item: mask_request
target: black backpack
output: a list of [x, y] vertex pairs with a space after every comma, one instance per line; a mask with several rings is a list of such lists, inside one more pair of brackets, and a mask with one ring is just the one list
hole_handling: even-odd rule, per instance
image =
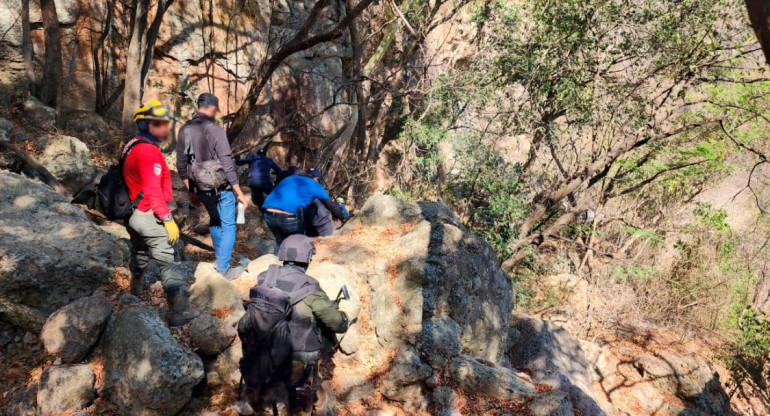
[[135, 145], [146, 143], [151, 144], [145, 140], [137, 139], [133, 139], [125, 148], [118, 164], [111, 166], [107, 172], [101, 179], [96, 189], [96, 193], [100, 210], [109, 220], [113, 220], [124, 219], [130, 216], [143, 196], [141, 191], [133, 201], [130, 197], [129, 190], [123, 175], [123, 167], [125, 159]]
[[290, 327], [295, 305], [321, 289], [315, 280], [303, 274], [304, 279], [295, 280], [287, 284], [290, 279], [281, 279], [285, 276], [280, 266], [271, 265], [262, 280], [250, 290], [249, 300], [244, 302], [246, 313], [240, 320], [238, 326], [238, 334], [242, 342], [243, 356], [239, 364], [243, 382], [250, 387], [270, 386], [288, 379], [290, 373], [293, 350], [292, 331]]

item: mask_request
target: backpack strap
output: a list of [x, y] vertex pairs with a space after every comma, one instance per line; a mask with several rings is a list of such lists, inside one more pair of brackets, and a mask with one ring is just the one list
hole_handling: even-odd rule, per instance
[[188, 158], [188, 163], [193, 163], [195, 160], [195, 155], [194, 150], [189, 132], [189, 125], [185, 125], [182, 130], [185, 142], [185, 154]]
[[[136, 146], [140, 144], [153, 144], [146, 140], [139, 138], [135, 137], [125, 146], [123, 152], [119, 161], [119, 170], [122, 174], [125, 161], [128, 155], [132, 150]], [[132, 201], [132, 205], [135, 210], [143, 197], [143, 191], [142, 189]]]

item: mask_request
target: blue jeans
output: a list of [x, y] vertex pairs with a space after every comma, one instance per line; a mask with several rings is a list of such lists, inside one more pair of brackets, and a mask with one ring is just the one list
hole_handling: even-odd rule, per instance
[[228, 190], [216, 195], [199, 195], [200, 200], [208, 212], [210, 217], [210, 231], [217, 261], [216, 266], [217, 271], [223, 272], [229, 269], [237, 231], [236, 222], [237, 198], [232, 190]]
[[269, 228], [274, 235], [276, 240], [275, 254], [278, 255], [282, 241], [291, 235], [298, 234], [304, 234], [304, 225], [296, 216], [290, 219], [283, 215], [277, 214], [270, 212], [265, 212], [264, 218]]

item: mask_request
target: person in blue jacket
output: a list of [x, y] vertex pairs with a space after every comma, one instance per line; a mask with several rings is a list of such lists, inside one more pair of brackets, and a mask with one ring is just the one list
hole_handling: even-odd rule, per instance
[[275, 173], [276, 177], [281, 175], [282, 170], [271, 158], [267, 157], [265, 149], [260, 149], [256, 155], [252, 155], [245, 157], [238, 156], [235, 161], [238, 166], [249, 164], [249, 186], [252, 192], [251, 195], [252, 202], [257, 206], [261, 206], [264, 202], [266, 196], [270, 194], [274, 188], [274, 185], [271, 176], [271, 171]]
[[321, 204], [328, 210], [335, 219], [344, 220], [345, 216], [338, 204], [331, 200], [327, 192], [321, 184], [309, 176], [303, 175], [293, 175], [287, 177], [275, 186], [274, 190], [267, 197], [262, 206], [266, 223], [276, 239], [276, 254], [284, 239], [291, 235], [305, 233], [305, 224], [300, 218], [300, 210], [303, 214], [312, 203], [314, 199], [318, 199]]
[[[334, 225], [330, 213], [316, 197], [304, 212], [305, 228], [305, 235], [310, 237], [327, 236], [332, 234], [334, 230]], [[322, 174], [317, 168], [311, 168], [305, 173], [319, 183], [322, 181]], [[343, 209], [343, 217], [348, 215]]]

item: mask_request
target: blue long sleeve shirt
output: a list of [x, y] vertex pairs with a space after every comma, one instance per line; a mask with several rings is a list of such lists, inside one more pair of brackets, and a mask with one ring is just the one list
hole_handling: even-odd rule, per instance
[[297, 214], [299, 208], [305, 209], [317, 198], [336, 219], [344, 219], [344, 215], [338, 205], [330, 200], [328, 193], [322, 185], [313, 179], [309, 177], [301, 175], [293, 175], [286, 178], [276, 185], [275, 189], [267, 196], [262, 207], [264, 210], [272, 208], [292, 214]]

